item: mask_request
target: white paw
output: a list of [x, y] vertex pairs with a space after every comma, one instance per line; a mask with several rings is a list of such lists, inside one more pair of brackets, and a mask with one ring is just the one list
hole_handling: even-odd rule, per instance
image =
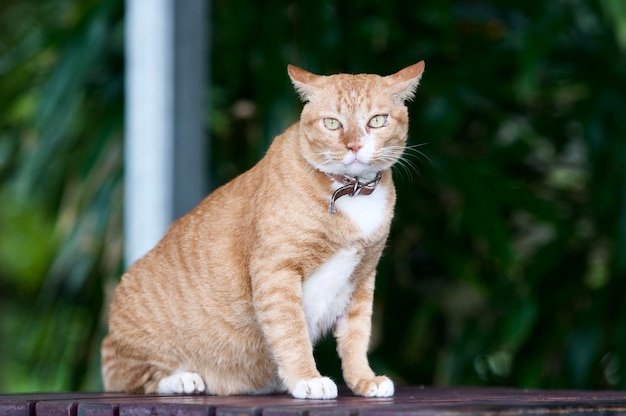
[[394, 395], [394, 383], [387, 377], [383, 376], [379, 376], [372, 379], [366, 379], [362, 380], [354, 386], [353, 390], [355, 394], [367, 397], [390, 397]]
[[386, 378], [377, 385], [376, 391], [371, 391], [371, 394], [367, 397], [392, 397], [394, 394], [394, 384], [390, 379]]
[[302, 380], [297, 383], [295, 389], [292, 391], [292, 395], [296, 398], [303, 399], [333, 399], [337, 397], [337, 386], [329, 377], [318, 377], [312, 379]]
[[194, 372], [177, 372], [160, 380], [158, 386], [157, 392], [161, 394], [180, 394], [184, 393], [188, 394], [195, 393], [201, 393], [205, 392], [205, 384], [200, 375]]

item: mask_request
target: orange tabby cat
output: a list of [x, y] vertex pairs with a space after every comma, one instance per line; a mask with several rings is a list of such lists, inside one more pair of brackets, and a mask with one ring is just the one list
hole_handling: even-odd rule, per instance
[[336, 398], [336, 383], [318, 373], [312, 351], [314, 343], [332, 329], [336, 340], [345, 381], [357, 396], [392, 397], [395, 388], [390, 378], [375, 375], [368, 364], [367, 353], [370, 334], [375, 271], [389, 232], [395, 200], [395, 194], [390, 167], [400, 158], [407, 140], [408, 116], [404, 101], [413, 97], [425, 65], [421, 61], [390, 76], [341, 74], [321, 77], [289, 65], [288, 74], [305, 103], [300, 120], [275, 139], [264, 158], [250, 170], [213, 192], [189, 213], [175, 222], [155, 248], [128, 269], [115, 291], [110, 309], [109, 332], [102, 345], [102, 367], [105, 390], [149, 393], [259, 394], [287, 390], [296, 398]]

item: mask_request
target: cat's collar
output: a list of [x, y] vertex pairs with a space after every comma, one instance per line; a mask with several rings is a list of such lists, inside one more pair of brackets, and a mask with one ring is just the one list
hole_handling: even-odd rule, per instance
[[348, 195], [351, 197], [358, 195], [370, 195], [375, 189], [382, 179], [382, 172], [378, 172], [373, 180], [365, 180], [356, 176], [333, 174], [326, 173], [328, 176], [343, 185], [336, 190], [332, 194], [329, 206], [330, 215], [336, 213], [335, 205], [335, 201], [342, 196]]

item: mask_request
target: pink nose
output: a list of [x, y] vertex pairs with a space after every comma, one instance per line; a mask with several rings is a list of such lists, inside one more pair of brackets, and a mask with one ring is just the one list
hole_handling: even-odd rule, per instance
[[358, 142], [350, 142], [346, 145], [348, 149], [355, 153], [356, 153], [363, 147], [361, 143], [357, 141]]

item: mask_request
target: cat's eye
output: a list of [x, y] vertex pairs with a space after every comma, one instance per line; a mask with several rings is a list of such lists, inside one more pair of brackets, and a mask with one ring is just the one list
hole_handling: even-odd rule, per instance
[[378, 128], [386, 126], [387, 122], [387, 115], [376, 115], [369, 120], [368, 125], [369, 127], [374, 128]]
[[341, 123], [338, 120], [334, 118], [324, 118], [323, 120], [324, 126], [330, 130], [336, 130], [342, 127]]

